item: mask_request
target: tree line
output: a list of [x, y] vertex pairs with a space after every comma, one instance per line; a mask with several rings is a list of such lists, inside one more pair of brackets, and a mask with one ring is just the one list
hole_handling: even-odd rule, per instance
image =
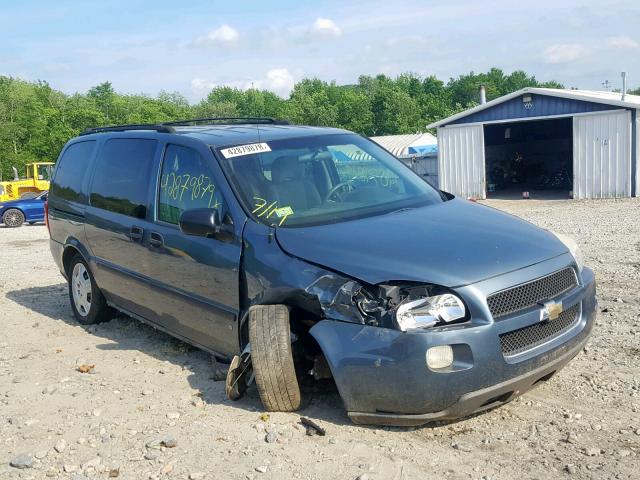
[[200, 102], [191, 105], [182, 94], [162, 91], [155, 97], [117, 93], [109, 81], [91, 88], [87, 93], [66, 94], [53, 88], [45, 81], [30, 82], [15, 78], [0, 76], [0, 172], [4, 180], [12, 178], [11, 166], [16, 166], [20, 172], [24, 171], [23, 165], [33, 161], [54, 161], [67, 141], [87, 128], [118, 124], [141, 124], [192, 118], [224, 116], [273, 117], [287, 119], [294, 123], [340, 127], [370, 136], [422, 132], [427, 124], [477, 104], [479, 85], [486, 85], [488, 100], [528, 86], [563, 87], [559, 82], [541, 82], [522, 70], [507, 74], [496, 67], [485, 73], [469, 73], [445, 82], [433, 76], [424, 77], [409, 73], [392, 78], [384, 75], [359, 77], [357, 84], [341, 85], [316, 79], [305, 79], [296, 84], [288, 98], [282, 98], [269, 91], [252, 89], [244, 90], [224, 86], [215, 88]]

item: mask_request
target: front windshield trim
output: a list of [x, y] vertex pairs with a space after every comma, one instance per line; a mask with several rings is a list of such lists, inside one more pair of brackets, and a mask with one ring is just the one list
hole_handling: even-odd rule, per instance
[[[392, 154], [369, 138], [352, 132], [345, 131], [318, 135], [295, 135], [288, 137], [266, 140], [257, 138], [252, 142], [236, 142], [209, 146], [219, 164], [224, 176], [244, 213], [255, 222], [275, 228], [300, 228], [339, 223], [389, 214], [400, 209], [420, 208], [437, 203], [445, 202], [452, 199], [435, 187]], [[392, 163], [415, 181], [419, 179], [421, 184], [431, 191], [432, 197], [413, 196], [402, 199], [346, 210], [340, 210], [319, 215], [315, 218], [311, 217], [303, 221], [281, 225], [274, 221], [266, 222], [264, 218], [259, 218], [248, 203], [229, 164], [234, 158], [226, 159], [220, 150], [251, 143], [267, 142], [268, 143], [286, 141], [316, 140], [324, 138], [330, 139], [332, 137], [352, 137], [365, 142], [382, 151], [396, 162]], [[434, 202], [434, 197], [438, 198], [439, 202]], [[339, 216], [332, 217], [333, 212]], [[376, 160], [380, 162], [378, 158], [372, 155]], [[344, 141], [343, 145], [350, 144]], [[332, 143], [326, 143], [330, 147]]]

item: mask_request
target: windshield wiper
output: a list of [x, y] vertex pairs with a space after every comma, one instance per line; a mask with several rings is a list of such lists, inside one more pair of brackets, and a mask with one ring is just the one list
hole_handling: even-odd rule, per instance
[[416, 208], [414, 207], [404, 207], [387, 213], [387, 215], [399, 213], [406, 211], [413, 210]]

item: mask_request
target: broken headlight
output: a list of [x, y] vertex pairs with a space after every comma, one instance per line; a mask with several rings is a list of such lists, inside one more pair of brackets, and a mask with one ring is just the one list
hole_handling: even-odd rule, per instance
[[466, 315], [466, 309], [462, 300], [454, 294], [448, 293], [426, 297], [413, 300], [405, 301], [399, 305], [396, 311], [396, 320], [401, 330], [403, 331], [428, 328], [439, 325], [443, 325], [465, 319]]
[[584, 265], [584, 258], [581, 250], [577, 243], [574, 239], [569, 236], [552, 231], [550, 232], [557, 237], [567, 248], [573, 257], [575, 261], [579, 271], [582, 272]]
[[311, 296], [317, 298], [324, 317], [334, 320], [360, 323], [378, 327], [397, 329], [403, 331], [428, 328], [468, 320], [467, 308], [461, 299], [445, 287], [428, 284], [396, 284], [362, 285], [356, 281], [332, 274], [328, 274], [320, 277], [304, 290]]

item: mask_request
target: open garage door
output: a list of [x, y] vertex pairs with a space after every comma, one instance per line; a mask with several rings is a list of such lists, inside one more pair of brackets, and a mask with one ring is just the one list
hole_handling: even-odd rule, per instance
[[485, 198], [485, 162], [483, 125], [467, 125], [465, 126], [450, 126], [438, 128], [439, 185], [440, 189], [465, 198]]
[[524, 192], [528, 192], [532, 199], [568, 199], [573, 189], [573, 121], [571, 117], [562, 118], [485, 124], [484, 131], [485, 155], [488, 198], [516, 199], [522, 198]]
[[631, 113], [626, 111], [580, 116], [574, 117], [573, 126], [573, 142], [574, 198], [608, 198], [627, 197], [631, 196]]

